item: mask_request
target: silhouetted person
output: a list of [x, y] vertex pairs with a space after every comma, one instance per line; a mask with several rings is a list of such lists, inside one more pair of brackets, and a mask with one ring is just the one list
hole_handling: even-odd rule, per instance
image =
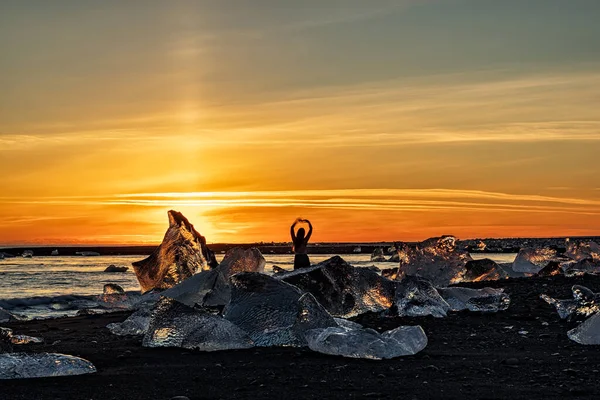
[[[293, 244], [293, 251], [295, 255], [294, 260], [294, 269], [310, 267], [310, 262], [309, 258], [307, 254], [307, 245], [310, 238], [313, 230], [312, 225], [309, 220], [303, 219], [298, 218], [292, 225], [290, 229], [291, 236]], [[309, 227], [309, 231], [306, 235], [305, 229], [301, 228], [296, 232], [294, 231], [295, 227], [299, 222], [306, 222]]]

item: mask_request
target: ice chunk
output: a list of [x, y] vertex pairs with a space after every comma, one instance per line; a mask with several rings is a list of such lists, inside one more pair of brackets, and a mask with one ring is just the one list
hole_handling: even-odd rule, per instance
[[452, 236], [444, 236], [428, 239], [415, 245], [410, 246], [404, 243], [399, 247], [398, 251], [400, 263], [399, 268], [398, 280], [402, 279], [406, 276], [420, 276], [430, 281], [436, 286], [444, 286], [462, 281], [465, 271], [466, 262], [473, 261], [469, 253], [463, 250], [458, 249], [456, 245], [456, 238]]
[[129, 268], [126, 266], [117, 266], [113, 264], [110, 264], [104, 271], [104, 272], [111, 273], [122, 273], [126, 272]]
[[353, 358], [380, 359], [386, 359], [415, 354], [425, 348], [427, 344], [427, 337], [420, 326], [403, 326], [380, 334], [376, 331], [366, 328], [349, 329], [342, 327], [334, 327], [315, 329], [308, 332], [306, 336], [309, 348], [314, 351], [327, 354]]
[[18, 345], [34, 343], [43, 343], [43, 339], [36, 337], [24, 335], [15, 335], [12, 330], [8, 328], [4, 328], [0, 327], [0, 342], [4, 342], [6, 344], [11, 344]]
[[510, 304], [510, 299], [503, 289], [496, 289], [487, 287], [480, 289], [476, 289], [460, 287], [451, 287], [447, 288], [437, 288], [438, 292], [449, 305], [452, 311], [459, 311], [466, 310], [480, 312], [496, 312], [506, 310]]
[[575, 328], [567, 332], [567, 334], [570, 339], [580, 344], [585, 345], [596, 345], [600, 344], [600, 314], [595, 314]]
[[400, 316], [409, 316], [414, 317], [431, 315], [437, 318], [445, 317], [450, 309], [449, 305], [438, 292], [431, 282], [423, 278], [414, 276], [407, 276], [402, 281], [397, 284], [394, 305], [391, 312], [395, 312]]
[[376, 272], [365, 268], [356, 268], [349, 264], [337, 255], [331, 258], [313, 266], [275, 275], [276, 279], [282, 280], [312, 294], [320, 304], [324, 306], [327, 311], [334, 316], [347, 318], [371, 311], [376, 312], [388, 309], [393, 303], [395, 283], [383, 277]]
[[540, 297], [549, 304], [555, 307], [561, 319], [574, 316], [584, 316], [586, 317], [599, 311], [600, 311], [600, 294], [596, 294], [586, 287], [578, 285], [572, 286], [573, 299], [555, 299], [542, 293]]
[[568, 257], [576, 261], [580, 261], [588, 259], [593, 261], [600, 262], [600, 246], [598, 243], [591, 241], [580, 241], [578, 242], [567, 239], [567, 248], [565, 254]]
[[126, 300], [127, 296], [123, 288], [117, 284], [109, 283], [104, 285], [103, 290], [103, 294], [100, 298], [102, 302], [109, 303], [113, 303], [122, 302]]
[[371, 261], [374, 262], [385, 262], [386, 260], [386, 256], [385, 258], [384, 252], [382, 248], [376, 248], [371, 256]]
[[197, 306], [211, 306], [224, 305], [229, 301], [230, 295], [230, 290], [228, 282], [223, 273], [219, 268], [199, 273], [187, 279], [175, 286], [163, 292], [163, 296], [172, 298], [190, 307]]
[[541, 277], [546, 277], [559, 275], [563, 273], [563, 271], [559, 263], [555, 261], [551, 261], [543, 268], [538, 272], [537, 272], [536, 276]]
[[513, 263], [512, 269], [516, 272], [521, 272], [531, 274], [536, 274], [545, 267], [552, 261], [557, 261], [556, 258], [557, 255], [556, 250], [549, 248], [522, 248], [517, 255]]
[[221, 316], [204, 309], [194, 309], [169, 298], [164, 297], [159, 300], [152, 312], [149, 328], [143, 339], [143, 347], [179, 347], [192, 348], [207, 351], [247, 348], [254, 346], [248, 334]]
[[232, 292], [230, 301], [223, 311], [224, 317], [249, 334], [256, 346], [303, 346], [307, 344], [303, 334], [310, 329], [338, 326], [335, 320], [315, 299], [310, 293], [303, 294], [297, 287], [263, 274], [247, 272], [242, 272], [231, 277]]
[[508, 278], [508, 274], [495, 262], [489, 259], [481, 259], [479, 260], [474, 260], [468, 261], [465, 265], [465, 273], [462, 280], [465, 282], [473, 282], [504, 279]]
[[160, 246], [146, 259], [132, 263], [143, 293], [155, 289], [166, 289], [171, 287], [191, 276], [199, 270], [205, 270], [215, 266], [214, 255], [207, 247], [205, 238], [196, 231], [193, 226], [181, 213], [172, 210], [168, 212], [169, 222], [169, 227]]
[[573, 276], [582, 275], [586, 273], [591, 274], [600, 274], [600, 260], [595, 260], [591, 258], [587, 258], [578, 261], [566, 262], [562, 264], [566, 276]]
[[0, 355], [0, 379], [14, 379], [81, 375], [96, 372], [96, 369], [92, 363], [84, 359], [68, 355], [52, 353], [40, 353], [36, 354], [18, 353], [6, 353]]
[[397, 267], [395, 268], [391, 268], [383, 269], [381, 272], [381, 276], [391, 280], [396, 280], [398, 276], [399, 270], [399, 268]]
[[257, 272], [264, 273], [264, 268], [266, 264], [266, 261], [260, 251], [256, 248], [245, 249], [238, 247], [234, 247], [227, 252], [218, 267], [223, 273], [226, 278], [228, 278], [237, 273], [242, 272]]
[[151, 314], [151, 309], [148, 307], [142, 307], [132, 314], [124, 321], [120, 323], [111, 323], [106, 326], [113, 334], [121, 336], [127, 335], [138, 336], [143, 335], [148, 331]]

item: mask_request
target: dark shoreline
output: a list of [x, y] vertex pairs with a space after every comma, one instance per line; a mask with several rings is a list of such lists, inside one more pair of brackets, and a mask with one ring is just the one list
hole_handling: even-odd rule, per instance
[[566, 334], [576, 323], [560, 320], [554, 308], [539, 299], [541, 292], [560, 298], [570, 297], [572, 284], [584, 285], [596, 292], [600, 292], [600, 276], [572, 277], [557, 276], [546, 278], [527, 278], [463, 285], [474, 287], [503, 287], [512, 299], [508, 310], [493, 315], [468, 312], [451, 313], [447, 318], [384, 318], [371, 314], [358, 317], [356, 321], [380, 331], [403, 325], [421, 325], [429, 337], [429, 344], [422, 352], [414, 356], [382, 361], [359, 360], [328, 356], [297, 348], [256, 348], [247, 350], [206, 353], [177, 349], [147, 349], [141, 347], [139, 338], [113, 336], [105, 327], [107, 323], [125, 320], [127, 313], [8, 323], [2, 325], [14, 329], [16, 333], [45, 337], [45, 344], [25, 345], [22, 349], [29, 352], [58, 352], [81, 356], [93, 362], [99, 371], [95, 374], [72, 377], [0, 381], [2, 399], [167, 399], [180, 395], [195, 399], [236, 398], [241, 399], [286, 398], [324, 399], [328, 398], [487, 399], [531, 399], [596, 398], [600, 390], [600, 346], [583, 346], [569, 340]]
[[[565, 237], [556, 238], [525, 238], [475, 239], [461, 240], [457, 242], [459, 248], [479, 253], [517, 253], [521, 247], [553, 247], [560, 251], [565, 249]], [[98, 252], [102, 255], [149, 255], [159, 244], [154, 245], [110, 246], [27, 246], [0, 247], [0, 253], [6, 253], [17, 256], [22, 254], [23, 250], [33, 250], [35, 256], [50, 256], [53, 250], [59, 250], [59, 255], [74, 256], [77, 252], [86, 251]], [[356, 254], [356, 249], [360, 247], [360, 254], [371, 254], [377, 248], [388, 248], [396, 242], [388, 242], [354, 243], [321, 243], [309, 244], [309, 254]], [[256, 247], [264, 254], [291, 254], [291, 243], [269, 243], [260, 242], [256, 243], [214, 243], [207, 246], [216, 253], [223, 253], [234, 247], [240, 247], [245, 248]], [[593, 240], [600, 243], [600, 236], [590, 236], [588, 237], [570, 237], [574, 240], [581, 241]], [[487, 246], [484, 250], [479, 249], [478, 245], [482, 240]], [[417, 242], [405, 242], [412, 245]]]

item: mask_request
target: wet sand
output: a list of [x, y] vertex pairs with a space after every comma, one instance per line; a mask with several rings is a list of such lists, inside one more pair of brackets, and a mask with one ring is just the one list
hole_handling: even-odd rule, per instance
[[561, 320], [553, 308], [538, 298], [541, 292], [562, 298], [571, 297], [571, 285], [582, 284], [600, 293], [600, 277], [558, 278], [531, 278], [472, 284], [471, 287], [504, 287], [512, 302], [509, 310], [495, 314], [483, 314], [467, 312], [451, 313], [446, 319], [422, 318], [381, 318], [374, 314], [357, 317], [356, 321], [380, 331], [407, 324], [420, 324], [428, 335], [429, 344], [425, 350], [414, 356], [382, 361], [358, 360], [324, 355], [297, 348], [257, 348], [248, 350], [205, 353], [176, 349], [144, 349], [139, 338], [113, 336], [105, 327], [107, 323], [125, 320], [127, 313], [2, 324], [20, 333], [45, 337], [46, 344], [22, 346], [23, 350], [33, 352], [52, 351], [80, 356], [94, 362], [98, 373], [83, 376], [26, 380], [0, 381], [0, 399], [169, 399], [174, 396], [186, 396], [192, 399], [247, 398], [298, 398], [313, 399], [336, 398], [476, 399], [506, 399], [599, 398], [600, 346], [583, 346], [569, 340], [565, 333], [577, 324]]

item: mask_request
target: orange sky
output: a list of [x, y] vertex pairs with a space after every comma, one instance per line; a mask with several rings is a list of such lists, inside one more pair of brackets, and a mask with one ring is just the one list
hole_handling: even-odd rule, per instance
[[[9, 55], [0, 62], [0, 244], [125, 243], [158, 243], [167, 227], [167, 209], [181, 210], [210, 242], [288, 241], [290, 223], [300, 215], [315, 224], [314, 241], [372, 241], [415, 240], [443, 234], [472, 237], [600, 235], [600, 107], [600, 57], [592, 39], [600, 33], [590, 11], [565, 6], [558, 24], [549, 0], [532, 9], [512, 0], [481, 8], [477, 16], [460, 11], [471, 2], [348, 0], [342, 8], [333, 1], [299, 3], [288, 9], [268, 0], [257, 1], [252, 9], [224, 7], [225, 2], [149, 2], [143, 12], [124, 2], [102, 2], [74, 8], [65, 2], [3, 5], [0, 11], [0, 50]], [[479, 35], [460, 29], [481, 22]], [[534, 13], [541, 26], [529, 27], [528, 12]]]

